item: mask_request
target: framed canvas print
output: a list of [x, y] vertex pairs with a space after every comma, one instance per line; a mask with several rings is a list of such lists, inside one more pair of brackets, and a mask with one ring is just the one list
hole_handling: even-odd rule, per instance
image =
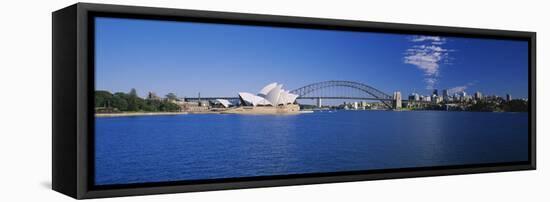
[[89, 198], [338, 182], [459, 174], [527, 170], [535, 169], [535, 67], [536, 45], [534, 32], [510, 31], [340, 20], [157, 8], [78, 3], [53, 13], [53, 189], [75, 198]]

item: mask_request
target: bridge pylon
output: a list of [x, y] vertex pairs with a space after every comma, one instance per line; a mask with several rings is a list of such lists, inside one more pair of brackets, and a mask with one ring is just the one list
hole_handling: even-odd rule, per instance
[[398, 110], [400, 110], [402, 107], [402, 99], [400, 91], [395, 91], [393, 95], [393, 109]]

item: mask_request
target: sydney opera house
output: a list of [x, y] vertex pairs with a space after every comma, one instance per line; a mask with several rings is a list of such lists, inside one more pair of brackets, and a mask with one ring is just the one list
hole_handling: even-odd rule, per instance
[[281, 84], [275, 83], [271, 83], [262, 88], [256, 95], [251, 93], [243, 92], [238, 93], [241, 103], [241, 107], [240, 107], [226, 111], [226, 113], [240, 113], [261, 114], [284, 113], [295, 113], [299, 112], [299, 105], [295, 103], [296, 99], [298, 95], [290, 93], [289, 91], [283, 89]]

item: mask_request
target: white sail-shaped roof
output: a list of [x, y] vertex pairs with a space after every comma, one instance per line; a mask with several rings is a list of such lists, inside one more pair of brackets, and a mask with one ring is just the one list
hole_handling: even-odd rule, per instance
[[276, 87], [272, 88], [267, 94], [264, 98], [270, 102], [276, 105], [280, 104], [278, 102], [280, 95], [282, 91], [281, 87], [283, 86], [281, 85], [276, 85]]
[[288, 91], [286, 91], [285, 94], [284, 104], [290, 104], [294, 103], [298, 96], [297, 94], [293, 94]]
[[290, 104], [294, 103], [298, 96], [298, 95], [290, 93], [289, 91], [282, 89], [282, 84], [278, 84], [274, 82], [267, 85], [261, 89], [257, 96], [253, 94], [244, 92], [239, 93], [239, 97], [247, 104], [245, 105], [251, 105], [255, 106], [260, 105], [269, 105], [274, 106]]
[[277, 87], [277, 83], [275, 82], [267, 85], [259, 91], [258, 95], [265, 98], [266, 95], [267, 97], [267, 95], [273, 88]]
[[295, 99], [299, 96], [298, 95], [290, 93], [289, 91], [282, 91], [278, 103], [279, 104], [290, 104], [294, 103]]
[[227, 101], [229, 100], [221, 99], [216, 99], [216, 101], [223, 105], [223, 106], [227, 108], [228, 107], [233, 104], [230, 103], [232, 102]]
[[289, 93], [289, 98], [288, 96], [287, 104], [293, 104], [298, 97], [300, 95], [294, 94]]
[[267, 100], [263, 98], [250, 93], [245, 92], [241, 92], [240, 91], [239, 96], [246, 104], [255, 106], [260, 105], [272, 105], [272, 103]]
[[279, 99], [277, 102], [278, 104], [282, 104], [286, 103], [287, 97], [288, 99], [288, 95], [287, 91], [283, 90], [282, 90], [280, 94]]

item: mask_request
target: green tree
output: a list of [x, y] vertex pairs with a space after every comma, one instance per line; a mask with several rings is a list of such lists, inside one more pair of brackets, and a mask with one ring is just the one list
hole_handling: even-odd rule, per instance
[[111, 107], [110, 104], [112, 100], [113, 95], [110, 92], [106, 91], [96, 91], [95, 94], [95, 107]]
[[500, 109], [498, 105], [494, 102], [478, 102], [469, 107], [469, 111], [476, 111], [487, 112], [500, 111]]
[[511, 100], [511, 101], [503, 103], [502, 106], [503, 110], [509, 112], [527, 112], [528, 110], [528, 102], [523, 100]]
[[127, 98], [126, 94], [122, 93], [115, 93], [112, 98], [112, 103], [111, 101], [112, 107], [116, 108], [121, 111], [128, 111], [128, 103], [126, 98]]
[[147, 108], [143, 110], [156, 111], [163, 111], [161, 110], [160, 109], [161, 101], [159, 100], [147, 100], [145, 106]]
[[130, 111], [139, 111], [140, 109], [140, 103], [141, 105], [140, 99], [137, 94], [137, 93], [136, 89], [132, 88], [128, 94], [127, 101], [127, 110]]
[[133, 111], [131, 112], [140, 111], [152, 112], [163, 111], [179, 111], [180, 107], [176, 104], [171, 102], [170, 99], [176, 98], [175, 94], [171, 93], [166, 96], [168, 99], [163, 101], [159, 100], [144, 99], [139, 97], [136, 90], [132, 88], [129, 93], [117, 92], [113, 94], [107, 91], [95, 91], [95, 107], [106, 107], [116, 109], [119, 111]]
[[159, 109], [161, 111], [166, 111], [170, 112], [179, 111], [180, 109], [180, 107], [176, 104], [168, 101], [164, 101], [160, 104]]

